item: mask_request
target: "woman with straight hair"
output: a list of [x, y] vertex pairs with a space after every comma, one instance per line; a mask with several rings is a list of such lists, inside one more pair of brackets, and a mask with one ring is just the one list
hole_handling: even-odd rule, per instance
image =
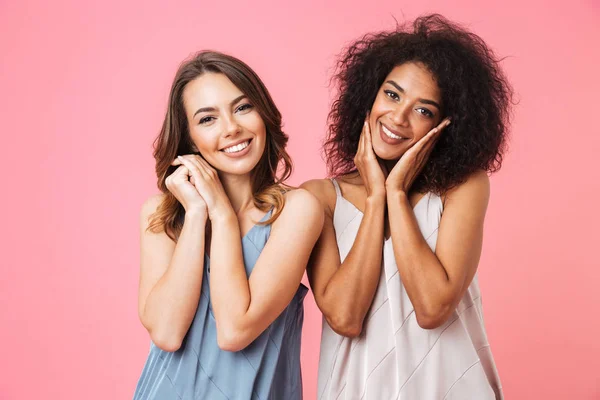
[[281, 116], [264, 84], [248, 66], [236, 58], [218, 52], [204, 51], [183, 63], [175, 76], [162, 129], [155, 143], [154, 154], [160, 194], [148, 199], [141, 210], [141, 266], [139, 290], [139, 315], [153, 342], [133, 399], [211, 399], [301, 399], [300, 342], [303, 319], [303, 299], [307, 291], [301, 282], [309, 256], [322, 228], [323, 214], [317, 199], [304, 189], [291, 190], [283, 181], [291, 174], [291, 161], [285, 149], [288, 138], [281, 129]]
[[316, 245], [307, 271], [316, 302], [324, 315], [318, 379], [318, 400], [368, 399], [383, 400], [502, 399], [502, 389], [485, 331], [480, 290], [476, 273], [482, 248], [484, 220], [490, 193], [489, 173], [499, 170], [505, 148], [512, 91], [493, 53], [481, 38], [438, 15], [428, 15], [392, 31], [368, 34], [352, 43], [341, 56], [335, 78], [339, 91], [329, 116], [329, 132], [324, 148], [331, 179], [309, 181], [303, 185], [320, 199], [326, 215], [323, 231]]

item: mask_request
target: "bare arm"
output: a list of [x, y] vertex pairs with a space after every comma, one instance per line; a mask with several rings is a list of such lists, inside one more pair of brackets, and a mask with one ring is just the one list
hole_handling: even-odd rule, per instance
[[288, 305], [298, 289], [312, 249], [322, 228], [323, 214], [316, 198], [306, 191], [299, 189], [287, 193], [285, 206], [280, 216], [274, 223], [267, 243], [262, 251], [249, 279], [247, 278], [243, 261], [239, 227], [235, 215], [227, 213], [212, 222], [211, 261], [211, 298], [217, 326], [218, 343], [223, 350], [236, 351], [243, 349], [261, 334], [281, 313]]
[[489, 179], [484, 171], [480, 171], [473, 175], [464, 183], [447, 194], [446, 202], [438, 233], [436, 252], [432, 252], [421, 233], [411, 206], [405, 193], [397, 190], [388, 192], [388, 206], [393, 247], [398, 268], [403, 284], [414, 307], [418, 323], [422, 327], [428, 329], [436, 328], [446, 322], [471, 282], [476, 271], [482, 248], [484, 219], [489, 199]]
[[177, 351], [193, 320], [199, 300], [203, 275], [206, 212], [191, 210], [187, 212], [181, 234], [177, 243], [173, 242], [164, 232], [154, 233], [147, 230], [149, 217], [156, 209], [162, 200], [162, 196], [154, 196], [144, 204], [141, 214], [141, 264], [139, 288], [139, 314], [141, 322], [148, 331], [154, 344], [166, 351]]
[[318, 306], [332, 329], [339, 334], [348, 337], [357, 337], [362, 330], [362, 323], [372, 302], [380, 278], [383, 241], [385, 204], [385, 198], [380, 194], [367, 199], [365, 211], [357, 236], [351, 249], [345, 260], [341, 264], [333, 221], [332, 208], [326, 194], [332, 191], [331, 183], [326, 180], [315, 180], [304, 183], [302, 186], [320, 198], [326, 214], [323, 230], [315, 247], [308, 267], [308, 277]]

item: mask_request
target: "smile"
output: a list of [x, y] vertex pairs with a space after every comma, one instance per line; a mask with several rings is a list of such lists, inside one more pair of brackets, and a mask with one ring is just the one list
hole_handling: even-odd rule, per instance
[[243, 142], [229, 147], [224, 148], [222, 151], [229, 154], [233, 153], [237, 153], [242, 151], [248, 147], [250, 143], [250, 140], [247, 140]]
[[398, 140], [405, 139], [407, 139], [406, 138], [399, 136], [391, 132], [385, 125], [381, 124], [382, 130], [385, 134], [387, 136], [392, 139]]

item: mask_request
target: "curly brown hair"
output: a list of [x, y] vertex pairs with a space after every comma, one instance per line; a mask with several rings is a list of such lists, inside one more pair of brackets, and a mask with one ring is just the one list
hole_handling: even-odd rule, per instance
[[511, 87], [499, 65], [500, 61], [480, 37], [438, 14], [419, 17], [411, 24], [398, 25], [395, 30], [367, 34], [349, 45], [340, 55], [332, 81], [337, 87], [338, 93], [328, 117], [329, 129], [323, 148], [330, 176], [336, 177], [356, 171], [354, 160], [365, 117], [372, 106], [378, 92], [386, 77], [394, 67], [409, 62], [417, 62], [423, 65], [432, 73], [441, 91], [443, 108], [442, 116], [452, 118], [452, 124], [444, 130], [421, 173], [416, 179], [411, 189], [420, 192], [444, 193], [463, 182], [475, 171], [482, 170], [492, 173], [500, 168], [506, 148], [513, 92]]
[[170, 91], [166, 115], [160, 132], [154, 143], [154, 155], [159, 188], [164, 195], [164, 199], [150, 219], [149, 230], [153, 232], [163, 231], [176, 242], [182, 229], [185, 212], [184, 208], [168, 190], [165, 183], [166, 179], [177, 168], [170, 164], [179, 155], [195, 153], [193, 142], [189, 133], [188, 122], [183, 102], [183, 92], [188, 83], [208, 72], [224, 74], [237, 87], [244, 93], [256, 108], [266, 126], [266, 144], [264, 153], [251, 175], [254, 204], [259, 210], [268, 211], [271, 207], [276, 210], [268, 220], [259, 224], [269, 224], [275, 221], [283, 209], [285, 202], [284, 192], [290, 188], [283, 183], [292, 173], [292, 161], [285, 149], [289, 137], [282, 131], [282, 117], [264, 84], [253, 70], [239, 59], [216, 51], [201, 51], [180, 65]]

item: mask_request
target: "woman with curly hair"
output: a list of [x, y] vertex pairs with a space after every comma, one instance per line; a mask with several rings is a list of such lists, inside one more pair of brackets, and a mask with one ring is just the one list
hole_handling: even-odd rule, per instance
[[[303, 299], [307, 291], [301, 281], [309, 256], [322, 228], [323, 214], [317, 199], [304, 189], [292, 190], [282, 183], [291, 173], [291, 162], [285, 148], [288, 138], [281, 128], [281, 116], [263, 83], [248, 66], [236, 58], [215, 52], [202, 52], [181, 66], [172, 85], [166, 116], [155, 146], [156, 171], [161, 194], [150, 198], [143, 206], [141, 214], [141, 269], [139, 291], [139, 315], [152, 340], [150, 351], [134, 395], [134, 399], [301, 399], [300, 338], [303, 319]], [[286, 257], [280, 256], [285, 247]]]
[[339, 91], [329, 116], [329, 133], [324, 148], [331, 179], [309, 181], [303, 185], [320, 199], [326, 214], [324, 228], [312, 254], [308, 272], [315, 299], [324, 316], [318, 380], [318, 399], [502, 399], [502, 391], [483, 323], [481, 298], [476, 272], [482, 248], [484, 219], [489, 198], [489, 173], [499, 170], [505, 149], [512, 90], [498, 64], [497, 59], [481, 38], [440, 16], [431, 14], [390, 32], [368, 34], [350, 45], [341, 57], [335, 77]]

